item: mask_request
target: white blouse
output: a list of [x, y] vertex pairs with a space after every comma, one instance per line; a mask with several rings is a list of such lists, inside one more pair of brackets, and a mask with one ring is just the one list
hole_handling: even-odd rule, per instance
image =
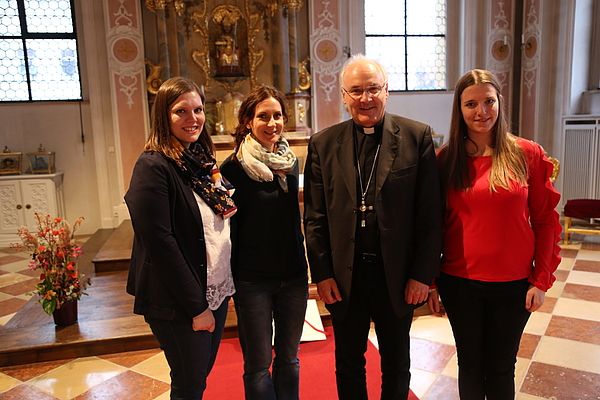
[[223, 220], [220, 216], [216, 215], [200, 196], [194, 192], [194, 195], [198, 204], [203, 223], [204, 234], [207, 256], [207, 282], [206, 295], [210, 310], [217, 310], [225, 298], [234, 294], [235, 291], [230, 262], [231, 256], [230, 219]]

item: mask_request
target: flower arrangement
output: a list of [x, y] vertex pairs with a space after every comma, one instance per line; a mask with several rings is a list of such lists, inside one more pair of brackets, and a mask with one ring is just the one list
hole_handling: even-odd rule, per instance
[[26, 227], [22, 227], [17, 234], [21, 237], [22, 244], [10, 244], [14, 248], [25, 249], [31, 254], [32, 258], [30, 269], [34, 270], [41, 269], [40, 282], [36, 286], [36, 291], [30, 292], [30, 295], [40, 295], [39, 303], [41, 303], [45, 312], [50, 315], [57, 309], [67, 302], [79, 300], [82, 295], [88, 295], [84, 291], [92, 282], [82, 274], [80, 274], [76, 260], [82, 253], [80, 246], [75, 245], [74, 234], [84, 218], [80, 216], [71, 228], [66, 220], [59, 218], [54, 218], [49, 215], [43, 216], [36, 213], [35, 217], [37, 226], [37, 232], [32, 232]]

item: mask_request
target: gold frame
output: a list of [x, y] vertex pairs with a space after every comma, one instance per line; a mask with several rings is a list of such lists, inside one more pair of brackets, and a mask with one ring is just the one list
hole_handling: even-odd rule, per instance
[[13, 153], [0, 153], [0, 175], [12, 175], [10, 174], [20, 175], [22, 172], [22, 153], [18, 152]]
[[55, 172], [55, 152], [51, 151], [39, 151], [37, 152], [27, 153], [31, 169], [31, 174], [49, 174]]
[[[211, 80], [222, 87], [230, 93], [236, 91], [248, 77], [238, 78], [225, 78], [217, 79], [211, 76], [210, 57], [210, 51], [209, 22], [215, 14], [230, 13], [237, 18], [244, 19], [247, 29], [249, 66], [250, 72], [250, 85], [252, 88], [258, 85], [256, 74], [258, 67], [262, 62], [264, 58], [264, 49], [257, 48], [256, 41], [257, 36], [261, 29], [261, 18], [260, 14], [251, 12], [249, 0], [244, 0], [244, 10], [235, 5], [218, 5], [209, 14], [207, 8], [206, 2], [203, 2], [203, 7], [201, 11], [192, 13], [193, 29], [194, 33], [199, 35], [201, 44], [200, 49], [194, 49], [192, 53], [192, 59], [200, 68], [204, 76], [204, 88], [207, 92], [211, 92]], [[270, 8], [272, 14], [275, 11]]]

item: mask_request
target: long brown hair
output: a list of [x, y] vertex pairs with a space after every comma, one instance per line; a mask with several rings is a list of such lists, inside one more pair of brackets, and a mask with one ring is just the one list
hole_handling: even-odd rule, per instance
[[509, 125], [505, 107], [505, 102], [500, 92], [501, 84], [495, 75], [490, 71], [475, 69], [468, 72], [459, 79], [455, 87], [450, 130], [448, 143], [440, 150], [442, 186], [446, 193], [452, 188], [465, 190], [471, 188], [467, 159], [466, 140], [473, 142], [469, 137], [466, 124], [461, 111], [461, 97], [464, 90], [470, 86], [489, 83], [495, 88], [498, 100], [498, 118], [492, 130], [492, 166], [489, 176], [489, 187], [491, 191], [496, 191], [497, 186], [509, 190], [510, 180], [522, 185], [526, 185], [528, 176], [526, 157], [521, 147], [517, 144], [516, 139], [509, 131]]
[[284, 119], [284, 125], [288, 120], [288, 107], [286, 98], [279, 90], [274, 87], [266, 85], [262, 85], [254, 88], [244, 99], [238, 111], [238, 126], [236, 127], [234, 135], [236, 143], [236, 149], [238, 148], [247, 134], [252, 132], [246, 127], [254, 117], [258, 104], [269, 98], [274, 98], [280, 103], [283, 117]]
[[[179, 159], [184, 146], [178, 146], [178, 141], [173, 141], [170, 129], [170, 121], [169, 110], [171, 105], [183, 94], [190, 92], [195, 92], [199, 94], [203, 105], [205, 104], [205, 98], [203, 93], [197, 84], [188, 78], [180, 77], [173, 77], [163, 82], [157, 92], [152, 109], [151, 116], [151, 127], [150, 134], [145, 146], [145, 151], [156, 151], [172, 159]], [[215, 148], [207, 128], [206, 124], [204, 124], [198, 140], [205, 150], [215, 153]]]

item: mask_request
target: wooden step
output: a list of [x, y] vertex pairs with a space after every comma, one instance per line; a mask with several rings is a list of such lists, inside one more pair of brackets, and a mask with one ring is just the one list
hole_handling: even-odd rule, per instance
[[[110, 240], [120, 237], [131, 228], [130, 224], [122, 225], [116, 230], [98, 230], [82, 247], [84, 253], [79, 260], [80, 270], [87, 276], [92, 276], [92, 285], [86, 290], [89, 296], [83, 296], [78, 303], [78, 322], [72, 326], [64, 327], [56, 327], [52, 317], [45, 313], [34, 297], [0, 330], [0, 366], [6, 366], [47, 361], [155, 348], [160, 347], [142, 316], [133, 314], [133, 296], [128, 295], [125, 290], [128, 270], [112, 270], [94, 273], [95, 260], [102, 259], [98, 255]], [[237, 322], [233, 302], [230, 302], [223, 338], [237, 337]], [[311, 284], [309, 290], [309, 298], [316, 300], [324, 326], [332, 325], [330, 315], [319, 298], [315, 284]], [[427, 313], [425, 306], [416, 310], [415, 315]]]
[[[115, 230], [98, 230], [82, 245], [83, 255], [79, 258], [80, 273], [92, 278], [92, 285], [86, 290], [89, 296], [85, 296], [78, 302], [79, 314], [79, 323], [68, 327], [56, 327], [52, 317], [44, 312], [41, 305], [33, 298], [10, 319], [0, 331], [0, 366], [19, 364], [122, 351], [118, 348], [143, 348], [156, 347], [156, 343], [142, 318], [132, 314], [132, 297], [125, 293], [126, 272], [113, 272], [95, 275], [92, 260]], [[129, 341], [129, 345], [123, 345]]]
[[114, 231], [93, 259], [95, 268], [95, 272], [120, 271], [125, 271], [129, 269], [129, 261], [130, 261], [134, 235], [131, 220], [124, 220]]

